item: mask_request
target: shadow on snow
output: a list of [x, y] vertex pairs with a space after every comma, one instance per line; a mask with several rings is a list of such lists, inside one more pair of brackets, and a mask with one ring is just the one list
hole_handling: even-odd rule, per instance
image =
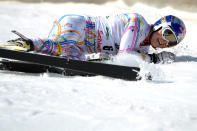
[[176, 56], [175, 62], [197, 62], [197, 57], [187, 56], [178, 56], [177, 58]]

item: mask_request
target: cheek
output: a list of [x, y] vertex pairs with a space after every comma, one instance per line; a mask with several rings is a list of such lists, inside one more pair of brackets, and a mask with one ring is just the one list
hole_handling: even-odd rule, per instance
[[156, 34], [153, 34], [152, 38], [151, 39], [151, 44], [156, 44], [157, 40], [157, 38]]

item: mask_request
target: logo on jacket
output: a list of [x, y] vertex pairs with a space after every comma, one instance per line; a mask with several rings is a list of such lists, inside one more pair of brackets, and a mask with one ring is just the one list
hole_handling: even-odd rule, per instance
[[98, 30], [97, 43], [97, 48], [98, 52], [101, 52], [101, 48], [102, 40], [102, 36], [100, 35], [103, 35], [103, 31], [102, 30]]

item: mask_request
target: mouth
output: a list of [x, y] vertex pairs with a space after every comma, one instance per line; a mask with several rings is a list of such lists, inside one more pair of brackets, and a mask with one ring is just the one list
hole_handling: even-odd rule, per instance
[[163, 45], [160, 40], [161, 39], [157, 39], [157, 40], [159, 44], [159, 45]]

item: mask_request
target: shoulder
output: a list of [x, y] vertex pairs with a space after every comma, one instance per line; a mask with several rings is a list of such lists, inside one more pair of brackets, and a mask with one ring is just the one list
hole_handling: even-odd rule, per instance
[[144, 19], [144, 18], [141, 14], [137, 13], [125, 13], [121, 15], [129, 19], [133, 18], [134, 19]]
[[122, 22], [123, 20], [124, 22], [129, 24], [130, 23], [134, 23], [141, 24], [139, 23], [144, 24], [148, 24], [144, 17], [140, 14], [138, 13], [125, 13], [121, 15]]

